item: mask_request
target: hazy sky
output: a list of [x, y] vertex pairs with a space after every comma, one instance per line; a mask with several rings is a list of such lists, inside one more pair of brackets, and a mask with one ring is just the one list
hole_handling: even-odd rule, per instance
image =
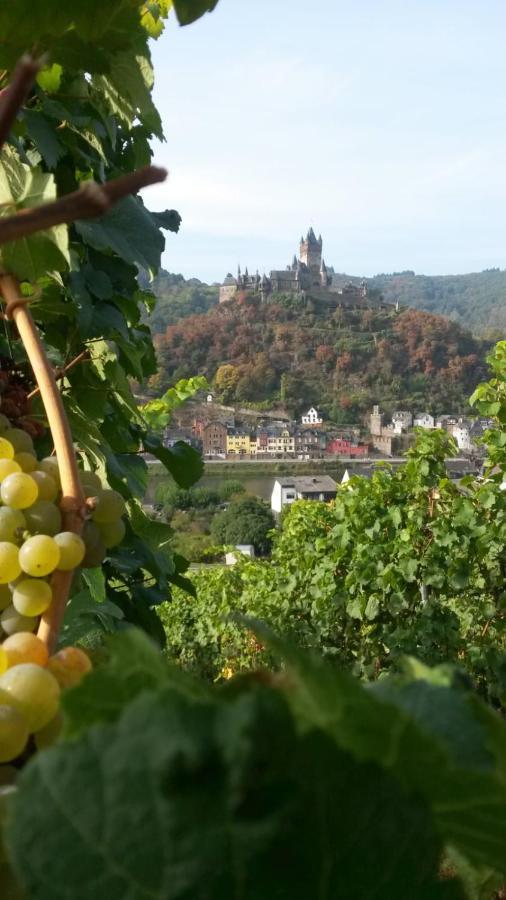
[[162, 188], [152, 188], [145, 197], [152, 208], [177, 208], [184, 220], [179, 236], [168, 235], [164, 264], [168, 270], [207, 280], [220, 280], [239, 263], [261, 271], [287, 265], [310, 224], [323, 235], [325, 260], [339, 271], [364, 275], [409, 269], [429, 274], [474, 271], [506, 264], [506, 2], [500, 0], [241, 0], [220, 0], [215, 12], [184, 29], [172, 22], [153, 49], [156, 102], [162, 114], [167, 143], [155, 145], [155, 161], [170, 168], [170, 180]]

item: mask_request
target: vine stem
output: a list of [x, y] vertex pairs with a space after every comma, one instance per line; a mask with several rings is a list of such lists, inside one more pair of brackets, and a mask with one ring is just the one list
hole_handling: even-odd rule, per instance
[[[55, 380], [60, 380], [65, 378], [66, 374], [82, 362], [90, 359], [90, 354], [88, 350], [84, 350], [70, 362], [66, 365], [55, 370], [54, 373]], [[40, 389], [37, 385], [27, 396], [28, 401], [32, 399], [40, 394]]]
[[[61, 505], [63, 530], [81, 534], [86, 516], [85, 499], [80, 482], [76, 458], [70, 429], [56, 380], [28, 306], [27, 299], [22, 297], [16, 278], [4, 273], [0, 278], [0, 291], [6, 304], [6, 314], [16, 325], [40, 391], [52, 435], [61, 479], [62, 496]], [[41, 618], [38, 635], [52, 653], [55, 648], [62, 622], [74, 573], [56, 570], [51, 577], [53, 596], [51, 605]]]

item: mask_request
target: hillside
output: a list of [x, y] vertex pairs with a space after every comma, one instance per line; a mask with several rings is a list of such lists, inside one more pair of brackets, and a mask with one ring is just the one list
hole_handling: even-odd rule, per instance
[[392, 302], [398, 300], [402, 306], [413, 307], [444, 315], [477, 333], [486, 334], [497, 339], [503, 336], [506, 325], [506, 270], [491, 269], [482, 272], [460, 275], [432, 276], [416, 275], [412, 272], [407, 272], [376, 276], [368, 282], [380, 290], [387, 301]]
[[284, 403], [296, 414], [310, 403], [318, 403], [329, 417], [336, 422], [351, 422], [369, 411], [373, 403], [380, 402], [387, 410], [400, 406], [417, 410], [427, 407], [437, 413], [464, 411], [469, 394], [485, 374], [484, 358], [488, 345], [446, 318], [415, 310], [396, 312], [391, 308], [373, 309], [330, 309], [326, 305], [291, 295], [273, 295], [265, 305], [255, 295], [246, 295], [233, 302], [213, 307], [205, 314], [189, 316], [167, 327], [154, 338], [162, 370], [150, 386], [157, 392], [181, 378], [204, 373], [214, 384], [218, 395], [225, 403]]
[[[496, 340], [502, 338], [506, 327], [506, 270], [492, 269], [481, 272], [458, 275], [432, 276], [418, 275], [411, 271], [389, 274], [379, 274], [367, 280], [370, 289], [380, 290], [386, 301], [394, 303], [398, 300], [401, 306], [420, 309], [446, 316], [476, 334], [481, 334]], [[155, 333], [163, 332], [168, 324], [173, 324], [187, 316], [206, 312], [218, 303], [218, 286], [208, 285], [195, 278], [186, 281], [182, 275], [175, 275], [162, 270], [151, 287], [159, 300], [150, 318], [150, 325]], [[359, 277], [343, 274], [334, 276], [344, 284], [348, 281], [362, 281]]]

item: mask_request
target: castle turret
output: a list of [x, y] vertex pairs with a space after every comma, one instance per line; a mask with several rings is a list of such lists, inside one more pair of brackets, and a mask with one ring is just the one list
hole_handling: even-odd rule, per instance
[[322, 256], [320, 271], [320, 282], [323, 287], [327, 287], [330, 280], [325, 262]]
[[311, 226], [307, 234], [306, 239], [301, 241], [300, 248], [300, 259], [309, 269], [312, 272], [319, 275], [321, 267], [322, 255], [322, 239], [317, 240], [313, 229]]

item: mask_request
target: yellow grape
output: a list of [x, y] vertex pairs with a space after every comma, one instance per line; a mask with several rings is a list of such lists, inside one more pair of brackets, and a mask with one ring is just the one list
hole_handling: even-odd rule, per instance
[[47, 535], [36, 535], [29, 538], [22, 546], [19, 551], [19, 560], [22, 570], [33, 577], [43, 577], [51, 573], [57, 568], [60, 557], [60, 551], [58, 546], [53, 538]]
[[126, 507], [124, 499], [117, 491], [111, 490], [102, 490], [98, 495], [97, 504], [92, 515], [93, 520], [98, 523], [110, 523], [120, 518], [126, 511]]
[[8, 668], [9, 664], [8, 656], [2, 644], [0, 647], [0, 675]]
[[47, 610], [51, 603], [52, 599], [52, 590], [50, 585], [44, 580], [40, 578], [27, 578], [18, 581], [14, 590], [12, 600], [13, 605], [19, 614], [24, 616], [35, 617], [40, 615]]
[[80, 565], [85, 555], [86, 549], [85, 543], [79, 535], [71, 532], [60, 532], [53, 537], [60, 550], [60, 559], [58, 565], [59, 570], [69, 571], [74, 569]]
[[0, 439], [0, 459], [14, 459], [15, 450], [12, 444], [3, 436]]
[[21, 467], [17, 461], [13, 459], [0, 458], [0, 483], [9, 475], [22, 471]]
[[0, 541], [0, 584], [5, 584], [15, 580], [21, 572], [21, 567], [19, 557], [19, 548], [14, 544], [7, 541]]
[[77, 647], [65, 647], [60, 650], [49, 659], [47, 667], [56, 679], [61, 689], [72, 687], [79, 683], [82, 679], [92, 668], [92, 664], [86, 653]]
[[0, 676], [0, 694], [5, 693], [8, 697], [8, 701], [25, 717], [30, 732], [38, 731], [50, 722], [57, 713], [59, 705], [60, 689], [56, 680], [50, 672], [46, 669], [31, 663], [24, 663], [10, 668]]
[[8, 668], [24, 663], [34, 663], [40, 666], [44, 667], [48, 664], [49, 654], [46, 645], [35, 634], [28, 632], [18, 632], [6, 638], [1, 646], [6, 658]]
[[0, 496], [2, 501], [5, 505], [15, 509], [25, 509], [30, 506], [37, 500], [38, 492], [38, 487], [36, 482], [29, 474], [22, 472], [18, 472], [7, 476], [2, 482], [0, 486]]
[[100, 478], [96, 473], [89, 470], [84, 470], [79, 472], [81, 484], [85, 490], [90, 496], [97, 495], [102, 489], [102, 484]]
[[106, 548], [111, 548], [121, 543], [125, 535], [126, 529], [124, 521], [121, 518], [109, 523], [100, 522], [96, 524], [98, 528], [102, 539], [102, 541]]
[[0, 696], [0, 741], [0, 762], [4, 763], [12, 761], [24, 751], [28, 740], [29, 734], [27, 723], [22, 713], [16, 706], [10, 705], [4, 705], [3, 698]]
[[30, 474], [38, 486], [38, 499], [40, 500], [52, 502], [57, 498], [59, 491], [57, 483], [53, 477], [45, 471], [36, 470]]
[[10, 509], [10, 507], [0, 506], [0, 541], [5, 541], [14, 543], [20, 540], [23, 532], [26, 528], [26, 521], [23, 513], [19, 510]]
[[60, 489], [61, 483], [59, 469], [56, 456], [51, 456], [45, 458], [39, 462], [38, 467], [39, 470], [44, 472], [50, 476], [55, 482]]
[[53, 536], [60, 530], [62, 523], [62, 516], [60, 510], [57, 505], [49, 501], [38, 499], [32, 506], [24, 511], [27, 530], [33, 534], [43, 534]]
[[0, 615], [0, 626], [7, 635], [12, 635], [18, 632], [32, 632], [35, 630], [38, 620], [36, 617], [30, 617], [19, 614], [13, 605], [9, 605]]
[[14, 449], [15, 453], [22, 452], [34, 452], [33, 440], [28, 433], [21, 429], [17, 428], [10, 428], [4, 432], [3, 437], [11, 443]]
[[37, 468], [38, 462], [36, 456], [32, 453], [28, 451], [21, 451], [16, 453], [14, 457], [14, 461], [18, 464], [23, 472], [27, 473], [31, 473]]

